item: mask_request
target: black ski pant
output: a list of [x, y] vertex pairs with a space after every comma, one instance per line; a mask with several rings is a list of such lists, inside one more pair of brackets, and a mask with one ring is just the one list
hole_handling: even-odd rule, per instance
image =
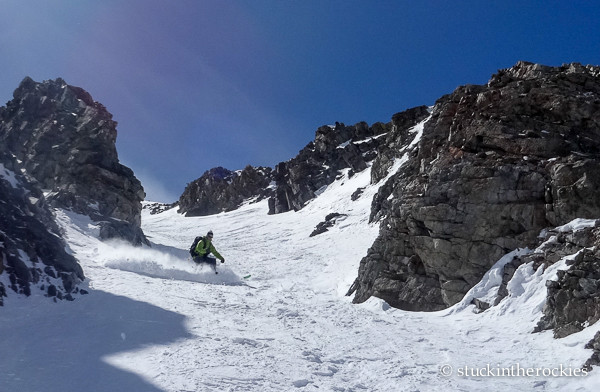
[[215, 272], [216, 272], [216, 264], [217, 266], [216, 260], [214, 257], [210, 257], [207, 255], [203, 255], [205, 256], [194, 256], [193, 260], [196, 264], [205, 263], [211, 265]]

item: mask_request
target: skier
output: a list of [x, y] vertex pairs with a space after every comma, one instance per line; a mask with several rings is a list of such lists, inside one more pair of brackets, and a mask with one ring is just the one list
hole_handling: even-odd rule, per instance
[[213, 233], [212, 231], [209, 231], [206, 236], [199, 240], [194, 250], [193, 261], [198, 264], [203, 263], [211, 264], [216, 274], [218, 274], [216, 267], [216, 259], [213, 257], [208, 257], [211, 253], [223, 263], [225, 262], [225, 259], [221, 256], [212, 243]]

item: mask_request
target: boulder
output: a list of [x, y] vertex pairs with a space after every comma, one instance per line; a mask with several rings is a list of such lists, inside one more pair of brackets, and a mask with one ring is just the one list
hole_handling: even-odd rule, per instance
[[319, 223], [310, 235], [311, 238], [317, 235], [322, 234], [326, 232], [336, 224], [338, 220], [343, 220], [348, 216], [345, 214], [334, 212], [329, 214], [325, 218], [325, 220]]

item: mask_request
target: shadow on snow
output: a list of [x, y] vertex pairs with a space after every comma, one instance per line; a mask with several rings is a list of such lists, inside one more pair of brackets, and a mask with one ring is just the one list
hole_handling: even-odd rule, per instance
[[158, 392], [162, 391], [137, 375], [108, 364], [104, 358], [117, 353], [140, 349], [148, 345], [168, 344], [178, 340], [192, 337], [184, 327], [185, 316], [148, 304], [100, 291], [92, 291], [89, 295], [79, 297], [73, 302], [65, 301], [51, 305], [46, 298], [39, 300], [35, 298], [12, 301], [5, 306], [0, 315], [0, 384], [3, 391], [41, 391], [48, 392], [81, 391], [131, 391]]

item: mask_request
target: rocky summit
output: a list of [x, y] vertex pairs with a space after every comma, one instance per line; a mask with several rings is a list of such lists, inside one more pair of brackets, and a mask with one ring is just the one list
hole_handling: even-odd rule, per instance
[[90, 94], [81, 88], [69, 85], [61, 78], [38, 83], [26, 77], [13, 94], [14, 98], [0, 109], [0, 150], [13, 157], [18, 163], [18, 169], [37, 181], [50, 205], [71, 210], [89, 216], [101, 226], [101, 238], [121, 238], [136, 244], [147, 242], [140, 228], [141, 218], [141, 202], [145, 196], [142, 186], [131, 170], [119, 163], [115, 143], [117, 135], [116, 123], [103, 105], [93, 100]]
[[[397, 150], [405, 154], [405, 162], [381, 187], [373, 202], [372, 220], [381, 222], [379, 237], [361, 261], [358, 276], [348, 294], [356, 293], [354, 302], [363, 302], [371, 296], [382, 298], [391, 305], [402, 309], [431, 311], [445, 308], [458, 302], [465, 294], [501, 256], [519, 247], [534, 246], [541, 229], [562, 225], [576, 218], [596, 218], [600, 216], [600, 112], [600, 67], [571, 64], [556, 67], [520, 62], [512, 68], [501, 70], [485, 85], [466, 85], [439, 99], [423, 126], [422, 137], [412, 145], [400, 139]], [[374, 176], [375, 181], [384, 177], [385, 171]], [[375, 161], [374, 166], [390, 167]]]

